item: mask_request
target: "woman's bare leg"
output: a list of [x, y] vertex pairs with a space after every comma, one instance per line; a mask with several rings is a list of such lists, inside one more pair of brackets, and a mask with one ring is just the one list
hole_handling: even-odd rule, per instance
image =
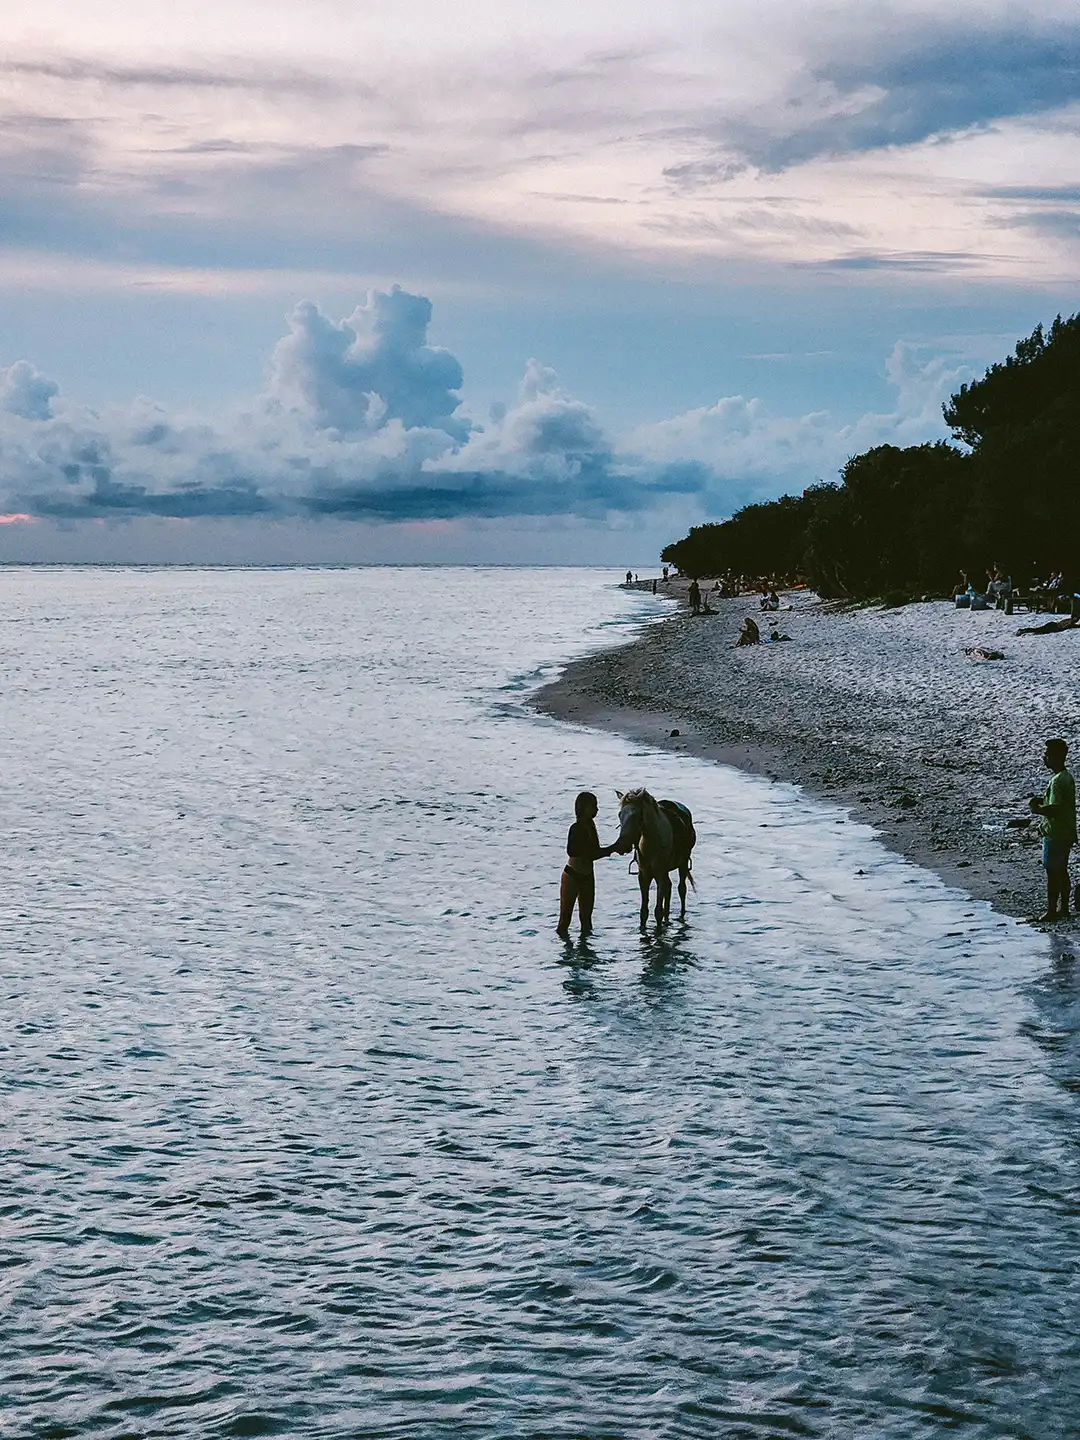
[[575, 904], [578, 897], [578, 889], [572, 874], [569, 870], [565, 869], [562, 873], [560, 885], [560, 913], [556, 933], [562, 938], [567, 938]]
[[583, 936], [591, 933], [593, 913], [595, 898], [595, 883], [591, 878], [587, 880], [583, 877], [579, 882], [578, 904], [581, 932]]

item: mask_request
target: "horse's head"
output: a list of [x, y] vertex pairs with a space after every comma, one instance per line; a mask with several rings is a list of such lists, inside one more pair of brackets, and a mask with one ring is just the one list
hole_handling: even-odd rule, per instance
[[618, 848], [621, 853], [626, 853], [635, 848], [640, 841], [644, 826], [644, 816], [647, 805], [656, 803], [647, 790], [642, 787], [628, 792], [616, 792], [620, 804], [619, 815], [620, 833]]

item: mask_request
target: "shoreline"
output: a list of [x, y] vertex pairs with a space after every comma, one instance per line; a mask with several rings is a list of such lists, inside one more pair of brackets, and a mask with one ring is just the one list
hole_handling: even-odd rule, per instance
[[[732, 642], [744, 615], [759, 613], [756, 596], [710, 601], [717, 613], [694, 618], [683, 605], [627, 645], [580, 658], [533, 695], [529, 704], [542, 714], [800, 787], [813, 797], [830, 801], [875, 829], [882, 844], [1006, 915], [1028, 920], [1044, 908], [1045, 894], [1036, 825], [1009, 829], [1009, 821], [1027, 817], [1026, 796], [1045, 787], [1041, 745], [1051, 733], [1062, 733], [1080, 750], [1080, 688], [1069, 683], [1080, 661], [1080, 631], [1047, 636], [1015, 637], [1028, 616], [958, 611], [945, 602], [839, 611], [805, 592], [785, 592], [776, 621], [793, 642], [735, 649]], [[1000, 662], [971, 658], [963, 650], [978, 645], [1004, 652]], [[658, 587], [659, 594], [684, 601], [685, 581]]]

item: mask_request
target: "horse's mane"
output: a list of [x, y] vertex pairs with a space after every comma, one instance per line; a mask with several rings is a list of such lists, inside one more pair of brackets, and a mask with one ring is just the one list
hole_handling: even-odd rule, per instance
[[644, 787], [638, 787], [634, 789], [624, 792], [621, 798], [621, 803], [624, 805], [628, 804], [643, 803], [646, 801], [651, 801], [655, 802], [654, 798], [648, 790]]

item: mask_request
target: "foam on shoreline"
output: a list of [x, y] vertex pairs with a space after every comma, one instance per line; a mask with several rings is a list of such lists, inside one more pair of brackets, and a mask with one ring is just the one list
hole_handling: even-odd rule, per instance
[[[1028, 818], [1026, 796], [1045, 787], [1042, 745], [1051, 734], [1064, 735], [1080, 759], [1080, 629], [1046, 636], [1016, 636], [1018, 627], [1039, 622], [1023, 613], [957, 610], [945, 602], [837, 611], [806, 592], [785, 593], [777, 620], [792, 642], [732, 648], [743, 615], [759, 617], [755, 597], [712, 602], [717, 614], [694, 618], [682, 607], [631, 644], [580, 659], [534, 697], [535, 708], [555, 718], [604, 729], [797, 785], [841, 804], [878, 830], [885, 844], [1007, 914], [1035, 914], [1044, 900], [1036, 827], [1009, 828], [1008, 821]], [[963, 652], [971, 646], [1002, 651], [1001, 660], [975, 659]], [[659, 592], [681, 597], [677, 582]]]

